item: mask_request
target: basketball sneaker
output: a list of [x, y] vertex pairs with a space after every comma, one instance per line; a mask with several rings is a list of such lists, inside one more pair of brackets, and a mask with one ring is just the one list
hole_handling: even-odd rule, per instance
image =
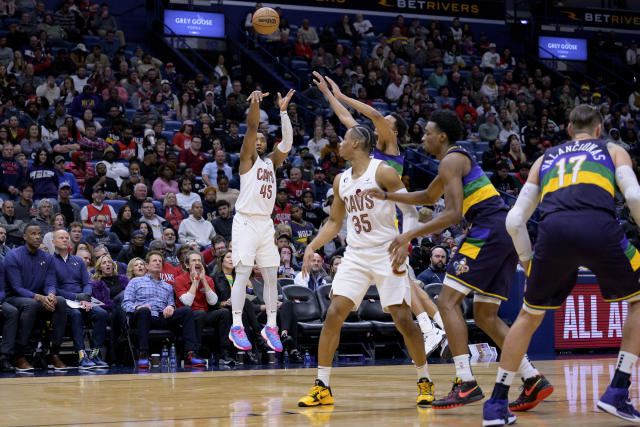
[[457, 378], [449, 394], [445, 397], [441, 399], [433, 401], [431, 405], [435, 409], [449, 409], [458, 407], [480, 400], [484, 398], [482, 391], [475, 380], [464, 382], [459, 378]]
[[87, 353], [83, 350], [79, 350], [78, 355], [79, 353], [78, 367], [80, 370], [91, 369], [96, 367], [95, 363], [91, 360]]
[[252, 346], [246, 335], [244, 328], [241, 326], [233, 326], [230, 330], [229, 335], [229, 339], [237, 349], [242, 350], [251, 350]]
[[279, 352], [283, 352], [283, 346], [280, 339], [279, 334], [279, 330], [277, 326], [273, 327], [265, 326], [261, 331], [261, 335], [271, 349]]
[[303, 397], [298, 401], [298, 407], [307, 407], [323, 405], [333, 405], [334, 401], [330, 387], [325, 386], [325, 384], [320, 380], [316, 378], [315, 385], [311, 389], [309, 393]]
[[189, 351], [186, 356], [184, 363], [185, 368], [186, 367], [190, 367], [194, 368], [205, 367], [206, 365], [205, 361], [194, 351]]
[[445, 339], [445, 332], [435, 326], [430, 333], [424, 334], [424, 342], [426, 357], [429, 357], [435, 350]]
[[419, 391], [417, 399], [417, 405], [429, 405], [435, 400], [434, 391], [434, 383], [427, 378], [421, 378], [417, 383]]
[[519, 397], [514, 401], [508, 404], [511, 411], [526, 411], [535, 407], [546, 398], [551, 395], [554, 390], [553, 386], [542, 374], [523, 380], [522, 390]]
[[507, 399], [502, 400], [498, 400], [491, 398], [484, 403], [483, 408], [483, 426], [493, 426], [510, 425], [516, 423], [516, 416], [509, 411]]
[[109, 368], [109, 364], [103, 361], [100, 357], [100, 350], [98, 349], [93, 349], [89, 351], [88, 352], [88, 356], [93, 363], [95, 364], [95, 368], [98, 369], [102, 369]]
[[627, 388], [614, 388], [609, 386], [598, 402], [597, 407], [601, 410], [630, 422], [640, 422], [640, 413], [633, 406], [629, 397], [629, 392]]
[[440, 357], [444, 360], [451, 360], [453, 356], [452, 355], [450, 347], [448, 341], [445, 336], [445, 338], [442, 343], [440, 353]]

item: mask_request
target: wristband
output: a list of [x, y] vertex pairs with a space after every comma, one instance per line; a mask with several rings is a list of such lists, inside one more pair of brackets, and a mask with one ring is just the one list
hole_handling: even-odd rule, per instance
[[197, 276], [196, 276], [192, 279], [198, 281], [201, 279]]

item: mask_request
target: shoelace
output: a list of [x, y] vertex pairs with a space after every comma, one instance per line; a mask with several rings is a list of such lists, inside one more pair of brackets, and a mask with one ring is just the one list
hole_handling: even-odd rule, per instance
[[240, 328], [235, 331], [234, 330], [234, 334], [238, 336], [238, 337], [242, 339], [246, 339], [246, 335], [244, 329], [242, 328]]
[[421, 394], [428, 394], [430, 393], [431, 383], [427, 382], [420, 382], [418, 383], [419, 389]]

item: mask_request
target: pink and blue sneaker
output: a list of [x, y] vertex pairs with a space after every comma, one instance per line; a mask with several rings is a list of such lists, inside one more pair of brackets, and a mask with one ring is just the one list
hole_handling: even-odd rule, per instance
[[246, 335], [244, 328], [241, 326], [233, 326], [230, 330], [229, 335], [229, 339], [237, 349], [242, 350], [251, 350], [252, 346]]
[[279, 352], [283, 352], [283, 347], [279, 335], [279, 330], [277, 326], [273, 327], [266, 326], [261, 330], [261, 335], [266, 341], [269, 347], [273, 350]]
[[640, 413], [633, 406], [629, 397], [629, 391], [625, 388], [616, 388], [609, 386], [598, 402], [597, 407], [601, 410], [628, 421], [636, 423], [640, 422]]
[[483, 406], [483, 421], [482, 426], [495, 426], [510, 425], [516, 423], [516, 416], [509, 411], [508, 404], [509, 403], [507, 399], [501, 400], [491, 398], [485, 402]]

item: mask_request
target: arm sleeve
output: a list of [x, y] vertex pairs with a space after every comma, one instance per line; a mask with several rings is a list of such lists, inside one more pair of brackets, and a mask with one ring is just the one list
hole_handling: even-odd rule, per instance
[[535, 210], [538, 204], [540, 196], [539, 186], [528, 182], [523, 187], [515, 204], [508, 214], [506, 220], [506, 229], [513, 239], [515, 248], [521, 261], [529, 261], [533, 255], [530, 240], [526, 226], [526, 223]]
[[206, 299], [208, 304], [213, 306], [217, 304], [218, 300], [217, 294], [212, 290], [206, 292]]
[[184, 305], [189, 307], [192, 305], [195, 298], [195, 295], [192, 294], [188, 292], [186, 292], [180, 296], [179, 299]]
[[625, 198], [631, 214], [636, 224], [640, 224], [640, 186], [633, 170], [629, 165], [623, 165], [616, 168], [615, 172], [615, 176], [617, 184]]
[[288, 153], [291, 149], [292, 144], [293, 140], [293, 132], [291, 122], [289, 117], [286, 111], [280, 111], [281, 118], [281, 122], [282, 140], [277, 146], [278, 150], [284, 153]]

